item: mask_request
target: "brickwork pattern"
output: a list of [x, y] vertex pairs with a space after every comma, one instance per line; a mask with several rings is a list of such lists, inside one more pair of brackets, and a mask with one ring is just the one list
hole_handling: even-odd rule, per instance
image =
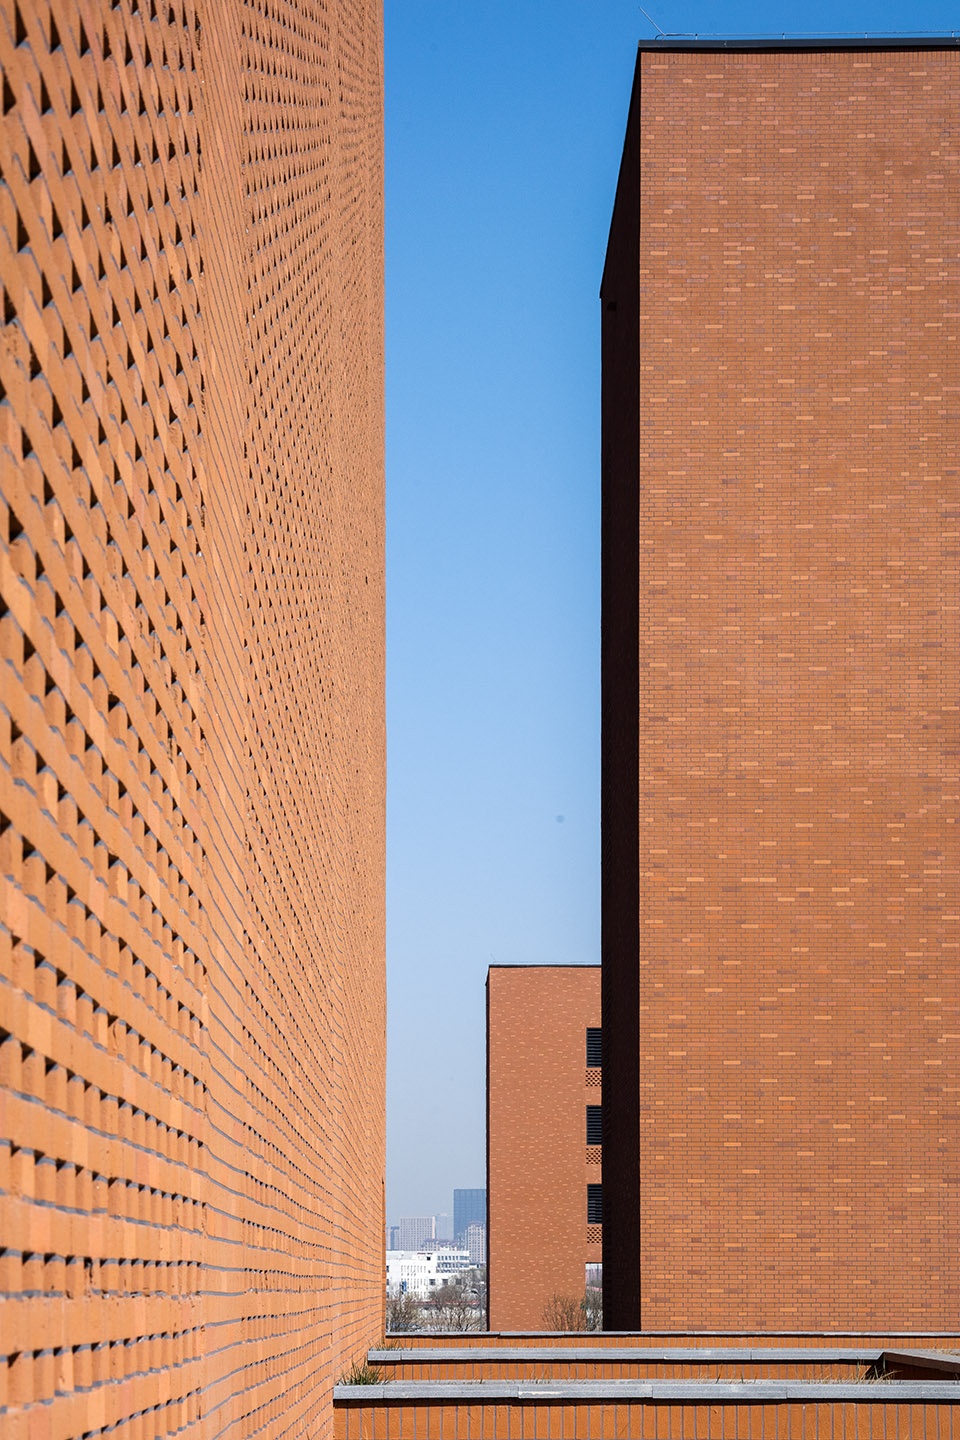
[[785, 1440], [819, 1440], [823, 1435], [856, 1437], [895, 1436], [900, 1440], [955, 1440], [960, 1431], [960, 1407], [942, 1395], [939, 1400], [898, 1401], [894, 1398], [877, 1398], [884, 1385], [843, 1386], [844, 1398], [826, 1395], [765, 1399], [719, 1393], [729, 1387], [699, 1386], [700, 1394], [661, 1399], [619, 1400], [614, 1394], [578, 1399], [532, 1383], [522, 1396], [485, 1396], [481, 1386], [463, 1387], [459, 1396], [403, 1398], [391, 1393], [391, 1387], [365, 1387], [366, 1394], [336, 1403], [336, 1440], [404, 1440], [465, 1435], [477, 1440], [593, 1440], [598, 1436], [629, 1440], [671, 1440], [692, 1435], [702, 1440]]
[[0, 1200], [4, 1431], [11, 1436], [310, 1435], [329, 1433], [331, 1383], [382, 1327], [383, 949], [381, 54], [379, 6], [371, 0], [297, 7], [275, 0], [2, 1], [0, 460]]
[[414, 1382], [440, 1380], [470, 1382], [491, 1380], [570, 1381], [605, 1379], [697, 1380], [802, 1379], [817, 1382], [863, 1380], [870, 1363], [853, 1354], [839, 1358], [812, 1350], [810, 1359], [753, 1358], [753, 1352], [747, 1352], [744, 1359], [716, 1359], [712, 1351], [702, 1359], [689, 1355], [682, 1358], [663, 1352], [655, 1359], [637, 1359], [609, 1347], [600, 1347], [599, 1352], [591, 1350], [572, 1359], [569, 1352], [546, 1349], [509, 1350], [501, 1357], [495, 1349], [453, 1356], [447, 1352], [395, 1351], [375, 1352], [377, 1365], [386, 1382]]
[[601, 1182], [600, 1146], [586, 1146], [586, 1106], [600, 1103], [599, 1070], [585, 1068], [587, 1028], [600, 1025], [600, 972], [595, 966], [490, 966], [487, 985], [488, 1253], [489, 1328], [516, 1331], [544, 1325], [545, 1310], [556, 1295], [581, 1298], [585, 1290], [585, 1264], [601, 1262], [600, 1226], [587, 1226], [587, 1184]]
[[958, 230], [960, 54], [944, 49], [821, 53], [641, 53], [639, 77], [640, 201], [640, 1031], [641, 1323], [643, 1328], [955, 1326], [960, 1309], [958, 1171], [960, 1099], [960, 877], [957, 852], [958, 744]]

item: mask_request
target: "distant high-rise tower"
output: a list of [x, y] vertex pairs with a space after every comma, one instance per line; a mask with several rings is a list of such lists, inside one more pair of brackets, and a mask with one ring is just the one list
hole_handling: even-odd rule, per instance
[[417, 1250], [434, 1243], [436, 1238], [435, 1216], [401, 1217], [397, 1229], [398, 1244], [396, 1248], [403, 1250]]
[[956, 42], [766, 42], [748, 45], [669, 41], [641, 46], [603, 282], [603, 798], [604, 1318], [611, 1329], [924, 1329], [955, 1325], [960, 1311], [958, 1164], [960, 1144], [960, 869], [957, 845], [960, 664], [957, 198], [960, 193], [960, 57]]
[[465, 1247], [468, 1253], [471, 1264], [476, 1265], [485, 1265], [487, 1260], [486, 1229], [485, 1225], [474, 1222], [467, 1226], [465, 1241]]
[[486, 1188], [453, 1190], [454, 1213], [454, 1239], [457, 1244], [465, 1244], [467, 1227], [473, 1223], [486, 1224], [486, 1215], [487, 1193]]
[[452, 1242], [453, 1238], [451, 1217], [447, 1212], [442, 1212], [435, 1215], [435, 1235], [438, 1242]]

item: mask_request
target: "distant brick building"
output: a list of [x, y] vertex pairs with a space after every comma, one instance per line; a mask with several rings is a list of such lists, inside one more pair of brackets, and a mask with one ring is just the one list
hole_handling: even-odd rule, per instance
[[586, 1265], [601, 1262], [601, 1165], [600, 972], [597, 966], [491, 966], [487, 980], [488, 1254], [489, 1328], [493, 1330], [538, 1330], [551, 1327], [547, 1318], [554, 1296], [583, 1298]]
[[719, 46], [665, 42], [641, 46], [603, 285], [603, 954], [605, 1101], [604, 1322], [613, 1329], [922, 1329], [955, 1325], [960, 1311], [960, 952], [958, 851], [960, 431], [958, 427], [960, 60], [955, 43]]
[[332, 1381], [382, 1332], [384, 1103], [381, 24], [378, 0], [296, 6], [250, 0], [12, 0], [2, 6], [0, 141], [0, 601], [0, 1196], [5, 1359], [4, 1426], [17, 1435], [319, 1436], [330, 1432]]

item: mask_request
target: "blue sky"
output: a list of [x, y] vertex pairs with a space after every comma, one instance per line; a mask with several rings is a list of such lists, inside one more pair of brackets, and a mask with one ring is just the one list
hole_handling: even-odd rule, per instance
[[[485, 978], [489, 963], [597, 963], [599, 953], [599, 284], [638, 40], [654, 33], [637, 5], [620, 0], [386, 0], [388, 778], [388, 1218], [450, 1209], [452, 1188], [484, 1184]], [[693, 4], [657, 0], [643, 6], [665, 31], [707, 34], [945, 33], [960, 23], [955, 5], [936, 3]]]

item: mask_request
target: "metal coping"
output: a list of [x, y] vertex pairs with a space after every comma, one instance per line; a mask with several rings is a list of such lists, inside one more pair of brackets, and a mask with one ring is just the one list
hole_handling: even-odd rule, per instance
[[[872, 1347], [809, 1347], [805, 1348], [721, 1347], [583, 1347], [507, 1348], [467, 1346], [460, 1349], [371, 1349], [368, 1358], [372, 1365], [464, 1363], [488, 1363], [492, 1362], [541, 1364], [552, 1361], [558, 1363], [621, 1363], [632, 1362], [683, 1363], [774, 1363], [877, 1362], [887, 1351]], [[944, 1360], [953, 1359], [960, 1369], [960, 1361], [944, 1352]]]
[[535, 962], [494, 962], [488, 965], [488, 970], [511, 969], [534, 970], [545, 969], [582, 971], [582, 970], [602, 968], [599, 962], [551, 962], [547, 961]]
[[494, 1381], [446, 1381], [391, 1382], [375, 1385], [335, 1385], [333, 1402], [378, 1407], [397, 1404], [466, 1402], [474, 1405], [512, 1401], [542, 1404], [554, 1401], [570, 1403], [617, 1404], [642, 1401], [711, 1404], [722, 1402], [741, 1404], [779, 1402], [888, 1403], [923, 1402], [957, 1403], [960, 1393], [957, 1381], [924, 1381], [828, 1382], [751, 1380], [743, 1381], [659, 1381], [607, 1380], [566, 1382]]
[[369, 1363], [381, 1366], [421, 1364], [478, 1364], [498, 1363], [542, 1365], [654, 1363], [671, 1364], [757, 1364], [822, 1365], [826, 1363], [884, 1363], [936, 1370], [960, 1376], [960, 1353], [891, 1347], [664, 1347], [502, 1347], [465, 1346], [461, 1348], [370, 1349]]
[[[771, 1331], [765, 1333], [782, 1338], [817, 1338], [826, 1341], [852, 1340], [858, 1342], [875, 1340], [889, 1344], [891, 1337], [897, 1337], [898, 1341], [928, 1339], [956, 1341], [960, 1332], [943, 1330], [913, 1332], [897, 1329], [887, 1329], [880, 1331], [844, 1330], [832, 1331], [799, 1330], [795, 1331]], [[489, 1331], [457, 1332], [424, 1330], [415, 1332], [387, 1331], [389, 1337], [402, 1340], [408, 1335], [451, 1342], [453, 1348], [467, 1348], [473, 1344], [515, 1339], [564, 1337], [569, 1338], [571, 1331]], [[714, 1330], [690, 1330], [679, 1331], [662, 1330], [630, 1331], [607, 1330], [595, 1333], [607, 1337], [623, 1337], [625, 1342], [636, 1342], [644, 1338], [682, 1341], [687, 1338], [702, 1336], [721, 1340], [729, 1338], [750, 1338], [759, 1341], [766, 1337], [756, 1331]], [[573, 1332], [586, 1337], [591, 1332]]]
[[960, 47], [960, 31], [947, 35], [913, 35], [891, 36], [850, 35], [809, 37], [797, 36], [694, 36], [663, 34], [654, 38], [641, 40], [638, 45], [639, 52], [653, 53], [691, 51], [768, 52], [788, 51], [793, 52], [826, 53], [842, 50], [884, 51], [940, 50]]

